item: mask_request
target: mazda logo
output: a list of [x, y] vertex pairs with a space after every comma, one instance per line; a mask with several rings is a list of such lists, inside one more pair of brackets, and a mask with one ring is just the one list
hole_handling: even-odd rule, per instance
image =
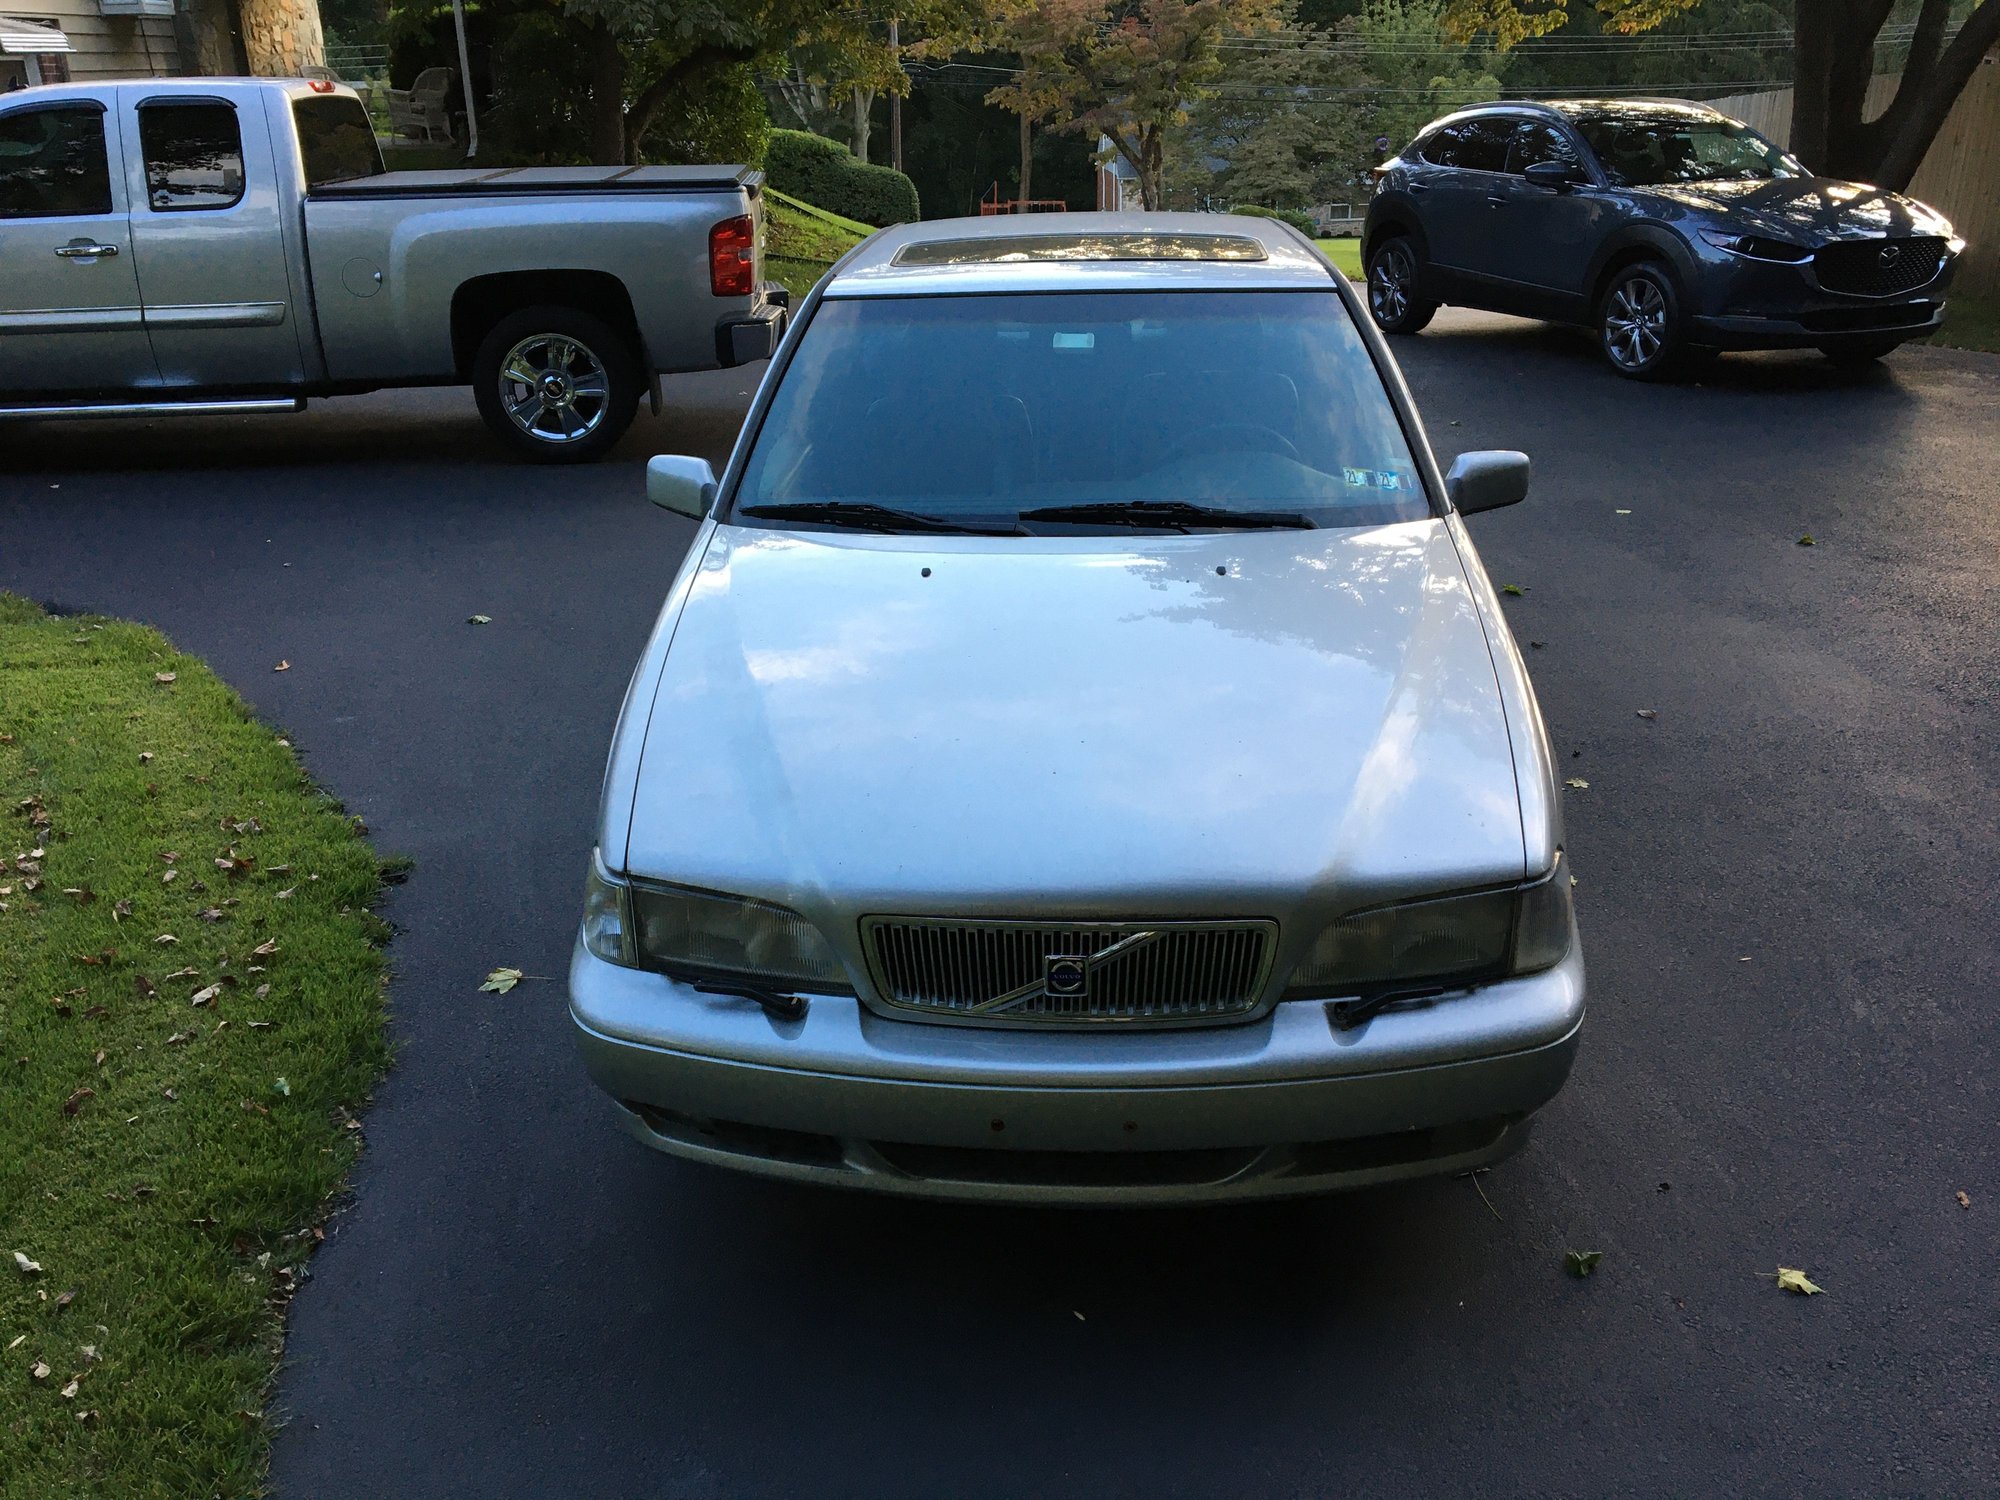
[[1878, 256], [1879, 262], [1885, 268], [1895, 265], [1900, 258], [1902, 251], [1901, 246], [1891, 243], [1883, 247]]

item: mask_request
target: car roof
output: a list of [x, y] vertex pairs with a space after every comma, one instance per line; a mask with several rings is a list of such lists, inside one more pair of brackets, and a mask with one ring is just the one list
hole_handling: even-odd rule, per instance
[[1494, 112], [1527, 113], [1570, 120], [1630, 118], [1634, 120], [1658, 120], [1678, 117], [1704, 120], [1729, 118], [1709, 106], [1679, 98], [1584, 98], [1553, 100], [1498, 100], [1467, 107], [1433, 121], [1433, 126]]
[[867, 239], [836, 267], [824, 293], [831, 297], [1012, 291], [1325, 288], [1333, 284], [1330, 264], [1299, 233], [1280, 221], [1241, 214], [1080, 212], [935, 220], [891, 227]]

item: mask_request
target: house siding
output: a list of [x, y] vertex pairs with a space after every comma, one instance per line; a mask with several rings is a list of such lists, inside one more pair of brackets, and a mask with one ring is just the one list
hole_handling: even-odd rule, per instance
[[172, 18], [102, 16], [95, 0], [0, 0], [0, 9], [10, 16], [54, 21], [68, 37], [76, 51], [60, 58], [72, 81], [134, 77], [177, 76], [183, 72]]

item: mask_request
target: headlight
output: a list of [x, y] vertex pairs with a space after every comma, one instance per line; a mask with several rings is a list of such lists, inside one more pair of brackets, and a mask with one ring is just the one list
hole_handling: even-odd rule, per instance
[[1808, 247], [1769, 237], [1728, 233], [1710, 229], [1703, 229], [1698, 232], [1706, 242], [1716, 247], [1744, 257], [1784, 263], [1799, 263], [1811, 258], [1813, 251]]
[[757, 900], [675, 886], [631, 884], [607, 873], [594, 858], [586, 892], [582, 940], [597, 957], [625, 966], [660, 970], [681, 979], [767, 990], [807, 990], [818, 993], [852, 993], [852, 985], [840, 960], [814, 924], [790, 909]]
[[1560, 855], [1551, 871], [1536, 882], [1514, 888], [1398, 904], [1351, 914], [1329, 924], [1294, 970], [1284, 998], [1351, 996], [1389, 988], [1464, 985], [1550, 968], [1564, 957], [1570, 945], [1571, 909], [1569, 878]]

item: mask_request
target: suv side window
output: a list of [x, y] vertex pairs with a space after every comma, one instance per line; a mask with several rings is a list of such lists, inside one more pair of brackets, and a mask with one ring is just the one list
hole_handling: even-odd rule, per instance
[[245, 179], [241, 137], [234, 107], [218, 101], [150, 102], [139, 109], [139, 125], [150, 206], [157, 211], [210, 210], [231, 207], [243, 198]]
[[106, 215], [113, 212], [103, 110], [92, 106], [60, 105], [18, 110], [0, 116], [0, 218]]
[[1416, 152], [1426, 163], [1443, 166], [1458, 166], [1457, 156], [1458, 148], [1464, 127], [1460, 125], [1449, 125], [1431, 132], [1418, 142]]
[[1457, 128], [1462, 134], [1453, 165], [1463, 169], [1500, 173], [1507, 170], [1508, 142], [1518, 123], [1517, 117], [1503, 116], [1482, 116], [1461, 123]]
[[1562, 132], [1545, 121], [1523, 121], [1510, 138], [1507, 152], [1505, 170], [1512, 174], [1520, 175], [1529, 166], [1544, 162], [1559, 162], [1580, 170], [1581, 164], [1574, 148]]

